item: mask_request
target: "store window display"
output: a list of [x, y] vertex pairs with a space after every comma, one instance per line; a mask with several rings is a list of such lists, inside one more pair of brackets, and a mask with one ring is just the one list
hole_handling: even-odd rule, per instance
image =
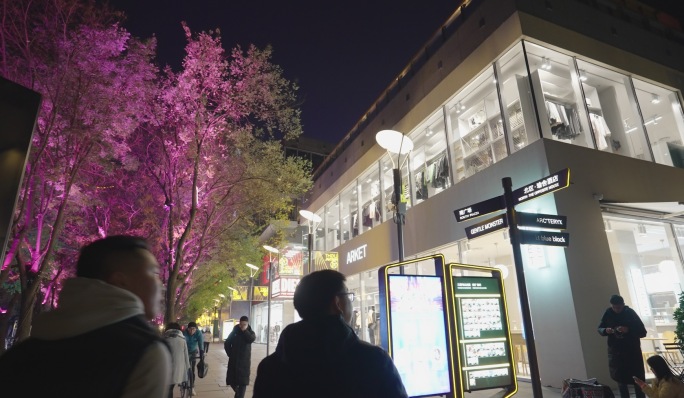
[[530, 83], [525, 62], [522, 44], [520, 42], [500, 58], [495, 64], [496, 71], [500, 81], [499, 87], [507, 118], [502, 118], [502, 125], [508, 133], [507, 137], [510, 153], [515, 152], [523, 148], [540, 137], [536, 132], [536, 124], [530, 89]]
[[610, 216], [604, 216], [604, 222], [620, 293], [642, 319], [649, 333], [642, 344], [644, 352], [654, 353], [663, 348], [661, 343], [669, 341], [676, 326], [672, 315], [677, 303], [684, 279], [682, 261], [677, 247], [679, 238], [677, 234], [682, 232], [681, 227], [662, 222], [630, 219]]
[[639, 121], [637, 101], [633, 94], [630, 80], [627, 76], [581, 60], [577, 60], [577, 66], [579, 70], [579, 77], [585, 98], [585, 103], [596, 145], [599, 150], [640, 159], [651, 160], [650, 154], [646, 143], [644, 131]]
[[359, 215], [357, 182], [355, 179], [348, 187], [343, 190], [340, 196], [340, 203], [341, 213], [340, 217], [341, 229], [341, 244], [351, 239], [359, 234], [360, 222]]
[[361, 206], [360, 212], [361, 216], [360, 234], [378, 225], [382, 222], [381, 213], [383, 199], [381, 194], [379, 172], [379, 164], [376, 163], [359, 177], [360, 196]]
[[411, 178], [413, 183], [413, 199], [416, 204], [421, 202], [451, 186], [450, 168], [446, 150], [446, 138], [443, 114], [439, 109], [428, 121], [413, 132], [410, 136], [414, 144], [414, 149], [411, 154], [410, 159]]
[[646, 130], [656, 163], [684, 168], [684, 146], [683, 142], [684, 124], [684, 119], [682, 115], [682, 109], [677, 94], [670, 90], [637, 79], [633, 79], [636, 93], [643, 121], [643, 126]]
[[507, 156], [507, 148], [504, 136], [503, 121], [500, 114], [500, 107], [493, 70], [490, 68], [479, 76], [448, 104], [448, 114], [451, 131], [450, 136], [450, 148], [453, 159], [455, 181], [460, 181], [486, 168]]
[[581, 101], [581, 92], [580, 81], [573, 58], [541, 46], [531, 43], [525, 42], [531, 76], [531, 81], [534, 91], [537, 108], [546, 115], [541, 119], [541, 128], [543, 137], [575, 145], [593, 148], [594, 144], [588, 122], [589, 118], [585, 107]]

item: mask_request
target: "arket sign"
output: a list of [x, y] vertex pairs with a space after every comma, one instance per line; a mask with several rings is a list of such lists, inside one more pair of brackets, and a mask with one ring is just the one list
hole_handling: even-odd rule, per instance
[[367, 244], [365, 244], [361, 246], [348, 252], [347, 255], [346, 264], [349, 264], [362, 259], [366, 257], [366, 254]]

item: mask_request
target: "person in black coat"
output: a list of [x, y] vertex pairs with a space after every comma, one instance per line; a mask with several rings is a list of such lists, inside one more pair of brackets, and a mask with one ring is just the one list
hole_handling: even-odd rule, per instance
[[226, 377], [226, 384], [232, 387], [235, 392], [235, 398], [244, 398], [246, 387], [249, 383], [251, 360], [251, 345], [255, 340], [256, 336], [249, 325], [249, 320], [247, 316], [242, 316], [238, 325], [235, 325], [232, 331], [224, 343], [224, 348], [229, 360]]
[[398, 372], [388, 354], [381, 348], [359, 340], [350, 324], [354, 294], [347, 290], [344, 275], [334, 270], [315, 271], [302, 279], [295, 290], [294, 305], [303, 321], [289, 325], [283, 329], [275, 352], [264, 359], [258, 366], [253, 398], [297, 397], [302, 398], [404, 398], [408, 397]]
[[[599, 334], [607, 337], [609, 366], [611, 378], [618, 383], [621, 398], [630, 398], [628, 385], [635, 384], [633, 377], [643, 380], [645, 376], [645, 370], [640, 343], [640, 338], [645, 337], [647, 332], [643, 323], [634, 310], [624, 304], [624, 299], [618, 295], [613, 295], [610, 299], [611, 307], [607, 308], [602, 317], [598, 330]], [[635, 386], [635, 394], [637, 398], [645, 398], [644, 392]]]

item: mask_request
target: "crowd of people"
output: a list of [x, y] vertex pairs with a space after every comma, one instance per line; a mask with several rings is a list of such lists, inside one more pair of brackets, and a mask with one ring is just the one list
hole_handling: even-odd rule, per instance
[[[97, 397], [173, 397], [174, 387], [182, 383], [194, 383], [198, 361], [203, 364], [211, 336], [207, 328], [202, 332], [194, 321], [183, 327], [175, 322], [168, 323], [162, 335], [150, 323], [160, 312], [162, 285], [159, 277], [160, 267], [144, 239], [128, 236], [111, 236], [86, 245], [81, 251], [76, 266], [76, 277], [64, 281], [58, 309], [38, 315], [33, 323], [31, 337], [13, 346], [0, 357], [0, 374], [8, 381], [3, 388], [8, 396]], [[372, 397], [405, 398], [407, 394], [398, 372], [390, 357], [382, 348], [360, 340], [352, 327], [353, 293], [348, 291], [345, 275], [333, 270], [322, 270], [303, 276], [294, 293], [294, 306], [302, 320], [283, 328], [275, 352], [259, 362], [253, 398], [290, 397]], [[634, 386], [636, 397], [665, 398], [684, 398], [684, 383], [672, 371], [665, 359], [658, 355], [648, 358], [647, 363], [655, 377], [653, 384], [646, 383], [640, 341], [647, 334], [644, 324], [634, 310], [628, 307], [621, 296], [613, 295], [598, 328], [599, 334], [607, 337], [610, 375], [618, 384], [621, 398], [630, 398], [629, 385]], [[243, 398], [250, 379], [251, 347], [256, 338], [247, 316], [242, 316], [224, 342], [224, 349], [228, 357], [226, 384], [234, 390], [236, 398]]]

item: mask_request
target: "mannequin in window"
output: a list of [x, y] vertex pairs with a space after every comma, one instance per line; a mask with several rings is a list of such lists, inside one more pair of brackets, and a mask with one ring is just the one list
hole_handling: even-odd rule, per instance
[[372, 305], [368, 312], [367, 319], [370, 343], [374, 345], [375, 345], [375, 331], [377, 327], [376, 323], [375, 322], [375, 307], [373, 306]]

